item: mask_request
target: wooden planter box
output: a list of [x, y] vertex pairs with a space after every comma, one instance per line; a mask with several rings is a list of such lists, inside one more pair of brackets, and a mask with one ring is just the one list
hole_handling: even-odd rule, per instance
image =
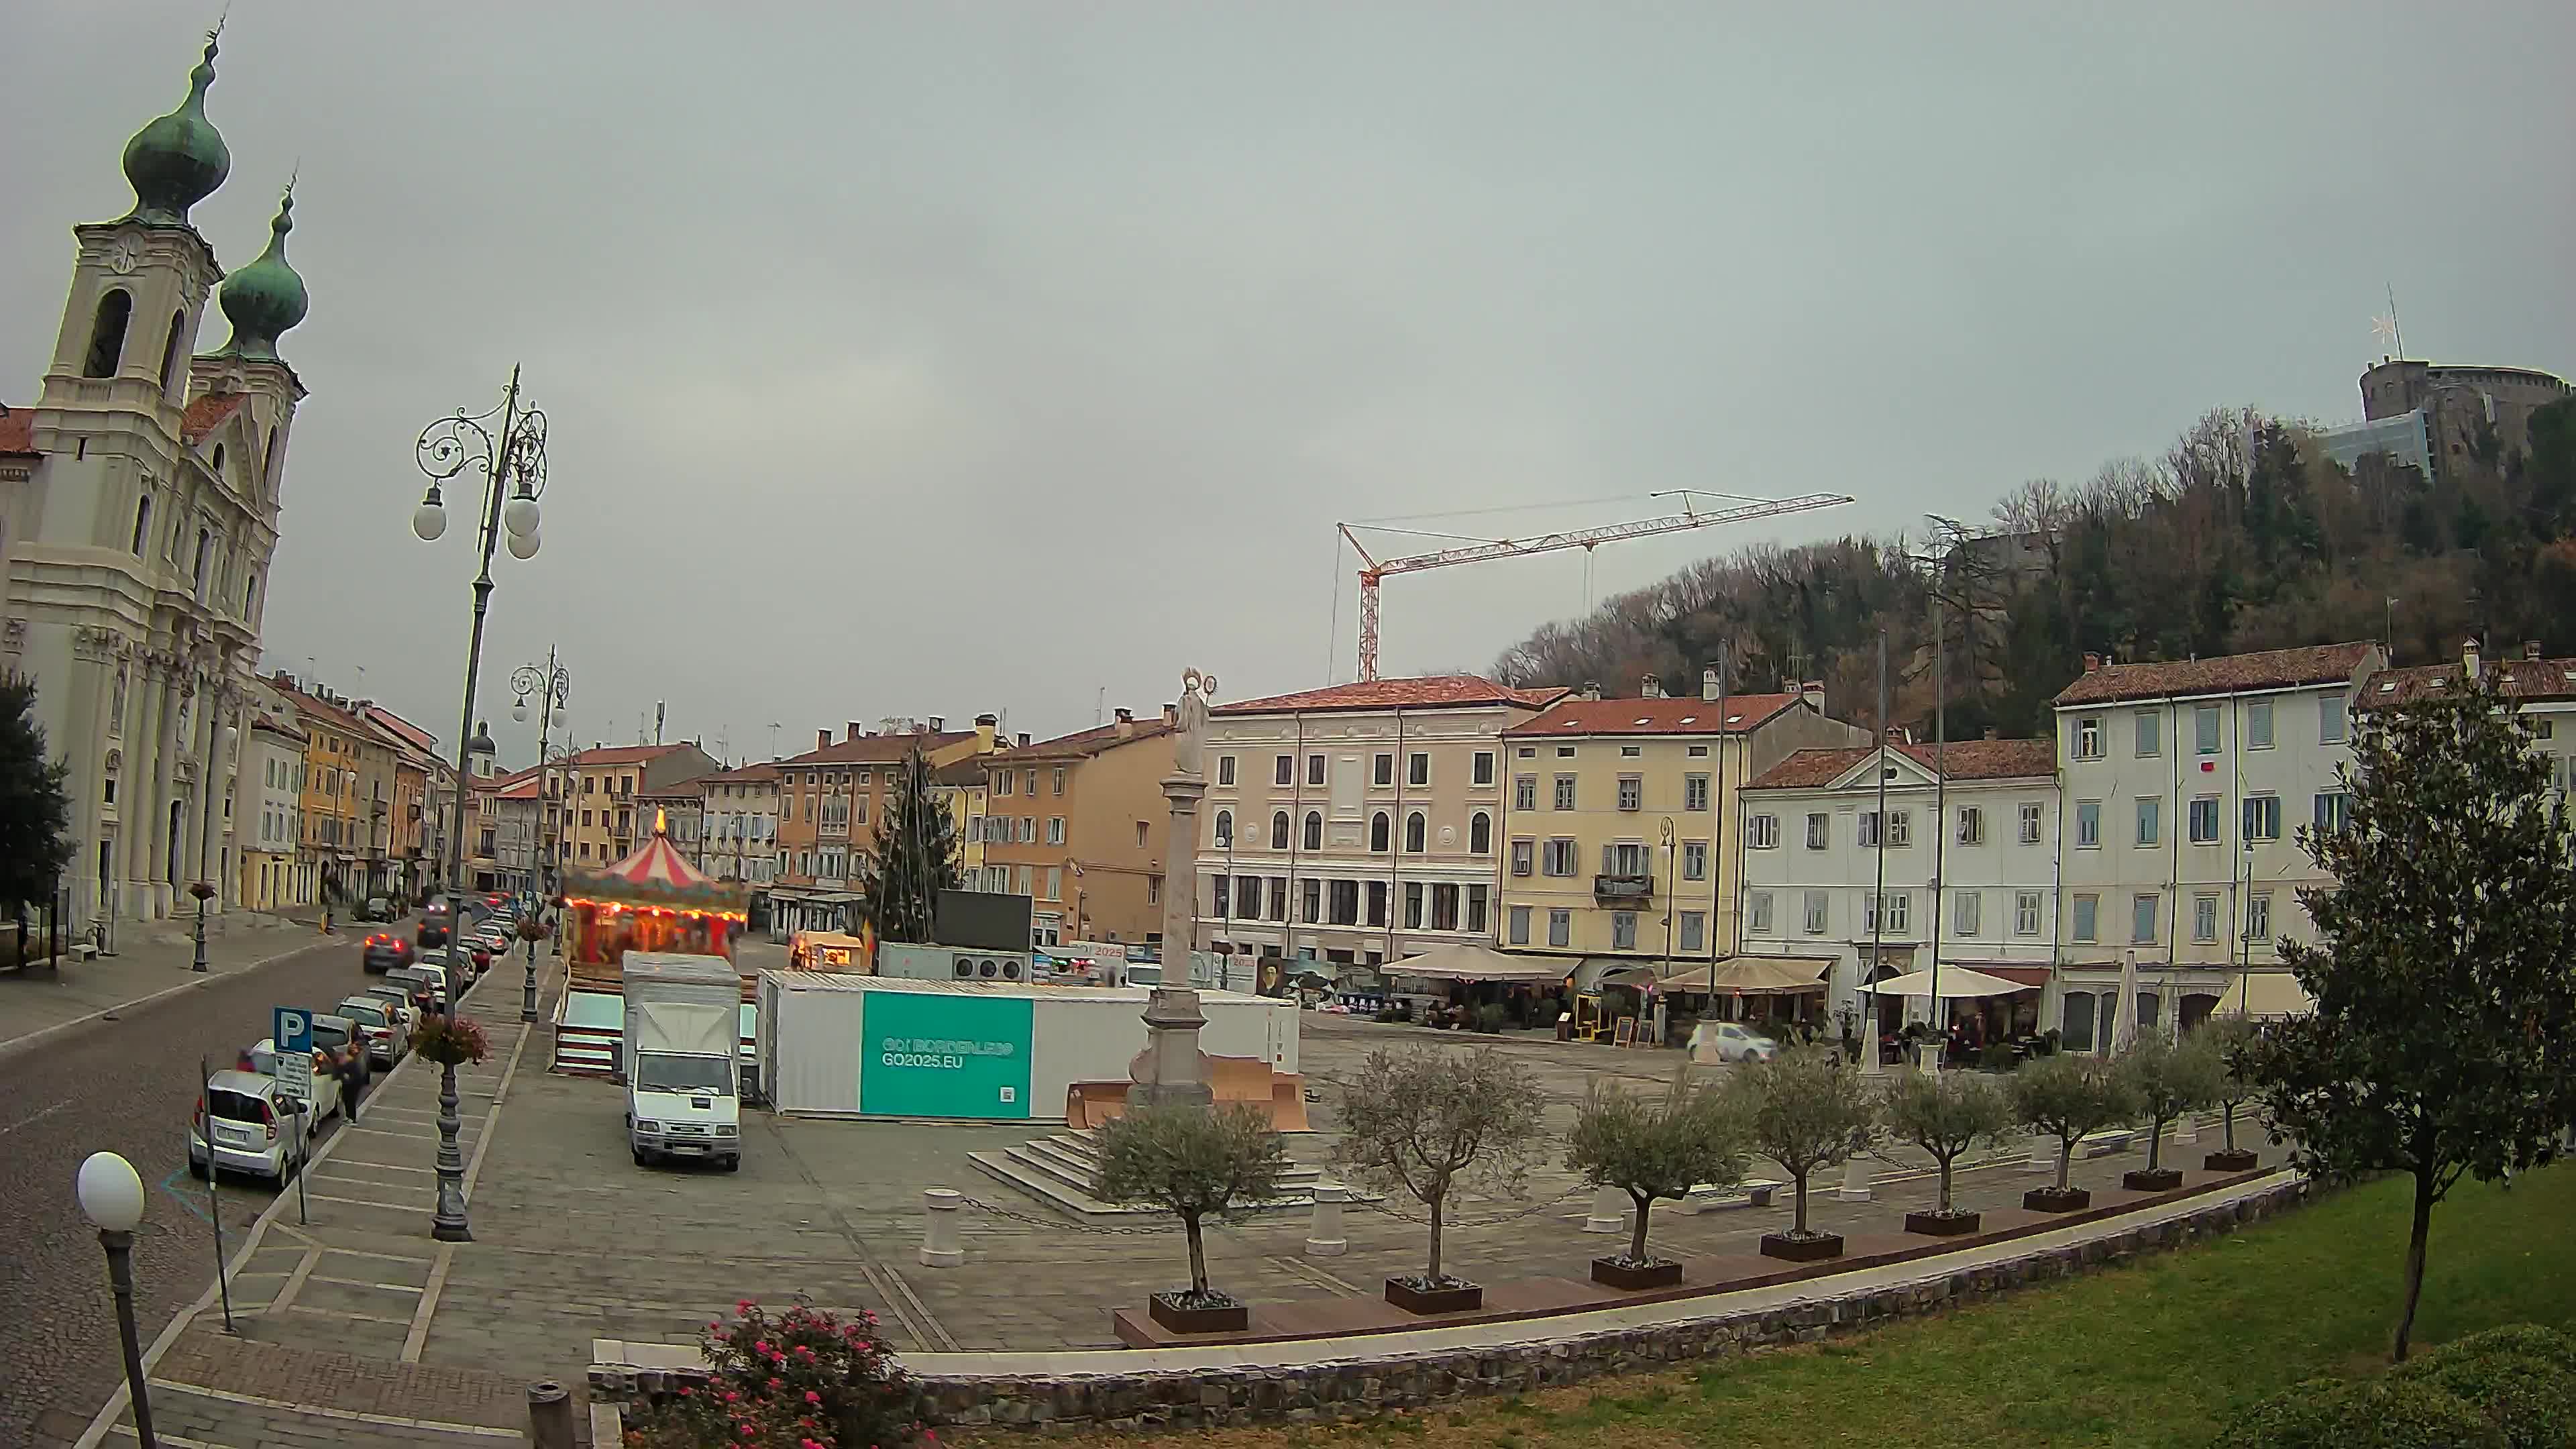
[[1905, 1231], [1916, 1234], [1936, 1236], [1951, 1236], [1972, 1234], [1980, 1230], [1981, 1214], [1972, 1211], [1947, 1214], [1928, 1212], [1908, 1212], [1905, 1219]]
[[1840, 1235], [1827, 1234], [1806, 1238], [1794, 1238], [1782, 1233], [1769, 1233], [1760, 1238], [1760, 1251], [1763, 1255], [1793, 1262], [1811, 1262], [1841, 1256], [1844, 1250], [1844, 1240]]
[[2142, 1169], [2128, 1171], [2122, 1175], [2123, 1188], [2133, 1191], [2156, 1192], [2170, 1191], [2180, 1186], [2183, 1179], [2183, 1172], [2178, 1168], [2163, 1167], [2152, 1170]]
[[1482, 1307], [1483, 1291], [1480, 1285], [1466, 1284], [1430, 1289], [1416, 1288], [1398, 1277], [1384, 1280], [1384, 1298], [1389, 1303], [1414, 1314], [1434, 1314], [1472, 1311]]
[[2259, 1166], [2259, 1157], [2252, 1151], [2243, 1149], [2223, 1150], [2208, 1154], [2204, 1160], [2204, 1169], [2208, 1171], [2232, 1173], [2250, 1171]]
[[1149, 1314], [1155, 1322], [1175, 1333], [1242, 1332], [1248, 1330], [1248, 1306], [1241, 1303], [1222, 1305], [1187, 1307], [1176, 1304], [1168, 1293], [1155, 1293], [1149, 1299]]
[[2026, 1210], [2038, 1212], [2060, 1213], [2084, 1210], [2090, 1206], [2089, 1190], [2074, 1188], [2061, 1192], [2051, 1188], [2029, 1190], [2024, 1196], [2023, 1205]]
[[1591, 1260], [1591, 1279], [1597, 1283], [1625, 1290], [1644, 1290], [1679, 1285], [1684, 1269], [1678, 1260], [1658, 1260], [1642, 1265], [1627, 1264], [1613, 1258], [1597, 1257]]

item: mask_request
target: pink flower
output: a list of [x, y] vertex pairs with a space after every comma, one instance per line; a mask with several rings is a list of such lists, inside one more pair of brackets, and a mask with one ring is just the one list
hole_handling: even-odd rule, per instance
[[746, 1298], [737, 1301], [736, 1306], [737, 1313], [748, 1313], [756, 1306], [754, 1300]]
[[804, 1400], [809, 1404], [818, 1405], [822, 1402], [818, 1391], [809, 1390], [804, 1393]]
[[729, 1403], [734, 1403], [739, 1401], [739, 1394], [732, 1391], [728, 1391], [723, 1396], [724, 1402]]
[[784, 1386], [783, 1380], [777, 1377], [773, 1377], [766, 1382], [768, 1387], [773, 1390], [782, 1389]]
[[770, 1345], [765, 1341], [756, 1341], [753, 1346], [754, 1352], [764, 1355], [770, 1354]]

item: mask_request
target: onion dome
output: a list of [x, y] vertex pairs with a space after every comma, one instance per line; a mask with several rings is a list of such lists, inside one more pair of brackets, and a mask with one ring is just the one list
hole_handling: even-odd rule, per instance
[[136, 196], [136, 206], [126, 219], [161, 226], [188, 226], [188, 209], [217, 189], [229, 172], [229, 152], [222, 138], [205, 113], [206, 94], [215, 77], [213, 62], [217, 52], [217, 36], [210, 32], [200, 64], [192, 70], [190, 92], [177, 109], [148, 123], [127, 142], [121, 164]]
[[305, 285], [286, 259], [285, 242], [292, 225], [292, 186], [290, 182], [271, 225], [272, 239], [267, 249], [251, 263], [230, 274], [221, 285], [218, 302], [232, 326], [232, 335], [219, 354], [254, 360], [280, 360], [276, 349], [279, 337], [304, 319], [309, 305]]

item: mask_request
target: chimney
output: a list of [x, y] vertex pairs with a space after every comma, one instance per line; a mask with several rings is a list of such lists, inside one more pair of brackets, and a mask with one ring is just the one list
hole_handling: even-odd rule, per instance
[[1031, 735], [1026, 731], [1017, 733], [1015, 741], [1017, 747], [1026, 748], [1031, 744]]
[[1117, 737], [1124, 738], [1132, 736], [1134, 732], [1134, 717], [1132, 709], [1121, 707], [1114, 711], [1114, 731]]
[[1703, 669], [1701, 680], [1701, 697], [1703, 701], [1715, 701], [1720, 697], [1721, 687], [1719, 671], [1713, 667]]
[[2537, 661], [2542, 658], [2541, 649], [2541, 643], [2537, 640], [2525, 640], [2523, 646], [2523, 658], [2528, 661]]
[[1983, 730], [1982, 738], [1990, 742], [1999, 740], [1999, 729], [1995, 726], [1989, 725]]
[[928, 718], [928, 731], [935, 734], [945, 733], [945, 717], [939, 716], [932, 716]]
[[1824, 712], [1826, 700], [1826, 689], [1824, 681], [1813, 680], [1800, 682], [1798, 693], [1803, 699], [1817, 709], [1820, 714]]
[[820, 728], [817, 735], [817, 750], [828, 748], [831, 742], [830, 734], [827, 728]]
[[997, 745], [998, 715], [987, 713], [975, 717], [975, 731], [978, 738], [978, 753], [988, 753]]
[[1587, 701], [1599, 701], [1602, 697], [1600, 684], [1596, 681], [1587, 681], [1583, 686], [1578, 697]]
[[845, 740], [854, 741], [863, 737], [863, 729], [859, 722], [851, 721], [845, 723]]
[[2088, 651], [2083, 654], [2084, 672], [2088, 674], [2096, 672], [2101, 668], [2103, 663], [2102, 656], [2096, 652]]
[[1649, 674], [1641, 677], [1640, 688], [1640, 697], [1648, 699], [1662, 698], [1666, 695], [1661, 680], [1657, 675]]
[[2465, 679], [2473, 683], [2480, 678], [2480, 642], [2474, 635], [2463, 641], [2462, 655]]

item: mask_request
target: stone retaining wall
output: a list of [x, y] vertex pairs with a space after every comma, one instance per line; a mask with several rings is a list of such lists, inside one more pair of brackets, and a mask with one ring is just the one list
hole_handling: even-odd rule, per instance
[[[2231, 1202], [2201, 1207], [2175, 1218], [2063, 1247], [2044, 1249], [1897, 1288], [1857, 1289], [1835, 1294], [1830, 1278], [1807, 1284], [1815, 1296], [1784, 1306], [1724, 1312], [1657, 1325], [1455, 1351], [1392, 1351], [1300, 1365], [1125, 1374], [946, 1375], [918, 1378], [918, 1418], [937, 1427], [1164, 1429], [1368, 1416], [1389, 1409], [1440, 1405], [1479, 1396], [1512, 1394], [1818, 1339], [1971, 1303], [2146, 1253], [2181, 1247], [2276, 1215], [2305, 1201], [2309, 1185], [2295, 1180]], [[661, 1374], [593, 1370], [594, 1398], [657, 1390]], [[1544, 1333], [1545, 1319], [1526, 1325]]]

